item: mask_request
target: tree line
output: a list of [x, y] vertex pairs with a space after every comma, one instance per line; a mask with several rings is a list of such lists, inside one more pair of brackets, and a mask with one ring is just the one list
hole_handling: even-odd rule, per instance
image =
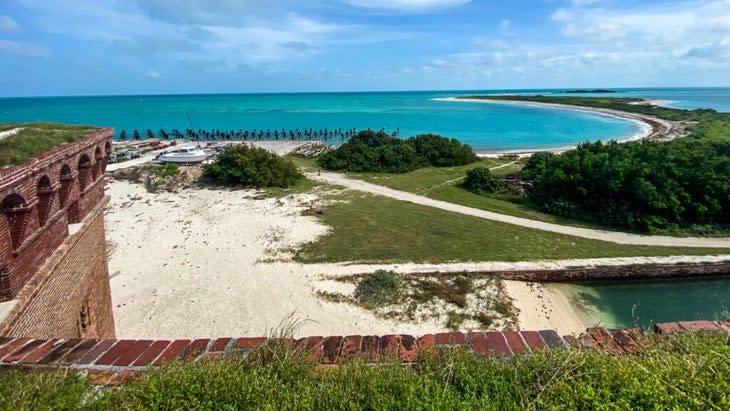
[[430, 134], [421, 135], [405, 139], [399, 139], [382, 132], [377, 132], [370, 130], [360, 132], [334, 150], [326, 153], [319, 157], [318, 162], [319, 166], [328, 170], [342, 170], [356, 172], [404, 173], [426, 166], [444, 167], [466, 165], [479, 160], [471, 147], [456, 140]]

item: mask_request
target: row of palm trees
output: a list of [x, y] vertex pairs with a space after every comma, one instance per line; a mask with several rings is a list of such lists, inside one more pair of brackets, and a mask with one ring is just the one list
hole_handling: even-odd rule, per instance
[[[300, 140], [343, 141], [348, 140], [359, 132], [354, 128], [344, 130], [340, 128], [330, 130], [326, 128], [318, 130], [311, 129], [298, 129], [288, 130], [283, 128], [279, 130], [254, 130], [238, 130], [200, 129], [196, 130], [186, 129], [183, 133], [176, 128], [169, 132], [161, 128], [156, 135], [150, 128], [141, 133], [136, 128], [129, 135], [125, 129], [120, 132], [118, 139], [123, 141], [128, 140], [138, 140], [158, 138], [162, 140], [181, 139], [216, 141], [229, 141], [233, 140], [248, 141], [277, 140]], [[390, 134], [396, 138], [399, 134], [399, 130], [397, 129]], [[386, 132], [382, 128], [380, 132]]]

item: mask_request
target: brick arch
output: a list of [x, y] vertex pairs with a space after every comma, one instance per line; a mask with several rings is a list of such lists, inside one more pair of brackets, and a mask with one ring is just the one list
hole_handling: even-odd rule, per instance
[[10, 231], [10, 236], [13, 249], [19, 248], [25, 238], [25, 234], [27, 223], [26, 218], [29, 208], [25, 199], [17, 193], [13, 193], [6, 196], [0, 203], [0, 211], [7, 220], [7, 225]]
[[95, 148], [94, 157], [95, 160], [94, 165], [92, 168], [92, 172], [93, 180], [96, 181], [102, 173], [102, 167], [105, 157], [100, 147], [96, 146]]
[[87, 154], [82, 154], [80, 155], [77, 167], [80, 190], [82, 194], [90, 182], [91, 172], [92, 165], [91, 160]]
[[61, 188], [60, 186], [59, 197], [60, 207], [65, 207], [67, 204], [73, 184], [74, 178], [72, 170], [68, 164], [63, 164], [61, 167], [59, 177]]
[[53, 206], [54, 194], [55, 191], [50, 179], [47, 175], [43, 175], [38, 181], [36, 187], [36, 193], [38, 200], [37, 211], [39, 226], [41, 227], [45, 226]]

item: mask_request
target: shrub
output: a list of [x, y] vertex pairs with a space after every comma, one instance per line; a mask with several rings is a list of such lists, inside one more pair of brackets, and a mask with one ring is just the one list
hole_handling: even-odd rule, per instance
[[403, 289], [403, 282], [397, 275], [392, 272], [383, 270], [379, 270], [362, 278], [357, 285], [355, 292], [355, 297], [361, 304], [372, 307], [382, 306], [394, 302], [400, 295]]
[[406, 142], [413, 146], [418, 156], [426, 160], [427, 163], [435, 167], [447, 167], [460, 166], [470, 164], [478, 160], [478, 157], [470, 146], [462, 143], [455, 139], [450, 139], [432, 134], [426, 134], [410, 138]]
[[204, 166], [203, 175], [212, 179], [217, 182], [229, 185], [252, 186], [260, 188], [273, 187], [289, 187], [302, 177], [293, 162], [261, 148], [251, 148], [243, 144], [225, 150], [212, 164]]
[[468, 190], [479, 194], [490, 193], [494, 193], [500, 190], [504, 185], [501, 179], [492, 174], [488, 168], [484, 167], [477, 167], [468, 171], [463, 186]]
[[382, 132], [375, 132], [367, 130], [359, 133], [337, 149], [324, 154], [319, 158], [318, 163], [322, 168], [330, 170], [343, 170], [355, 172], [371, 172], [404, 173], [426, 166], [444, 167], [470, 164], [478, 159], [471, 147], [463, 144], [454, 139], [449, 139], [431, 134], [418, 136], [403, 140], [392, 137]]

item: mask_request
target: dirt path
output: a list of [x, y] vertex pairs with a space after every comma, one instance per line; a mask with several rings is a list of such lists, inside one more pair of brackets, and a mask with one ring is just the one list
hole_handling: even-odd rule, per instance
[[477, 209], [402, 191], [350, 178], [341, 174], [324, 172], [320, 174], [312, 173], [307, 174], [308, 178], [345, 187], [356, 190], [444, 210], [486, 219], [540, 230], [590, 239], [607, 241], [620, 244], [659, 246], [675, 246], [705, 248], [730, 248], [730, 238], [706, 238], [655, 236], [643, 235], [603, 230], [566, 226], [528, 219]]

